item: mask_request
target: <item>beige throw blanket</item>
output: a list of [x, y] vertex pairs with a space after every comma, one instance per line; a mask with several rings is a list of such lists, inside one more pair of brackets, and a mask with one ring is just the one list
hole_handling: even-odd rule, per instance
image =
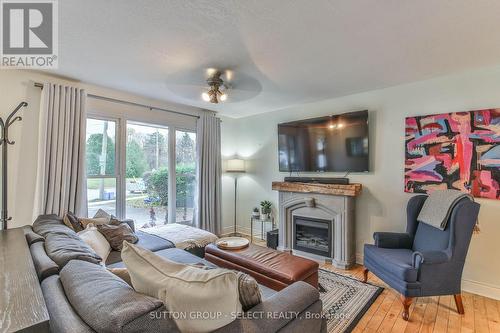
[[174, 243], [177, 248], [184, 249], [190, 249], [196, 247], [203, 247], [218, 240], [217, 236], [205, 230], [193, 227], [175, 223], [168, 224], [140, 230], [166, 239]]

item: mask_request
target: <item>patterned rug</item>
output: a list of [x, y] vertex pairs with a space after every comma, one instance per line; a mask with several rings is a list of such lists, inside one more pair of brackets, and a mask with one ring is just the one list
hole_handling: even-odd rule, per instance
[[319, 269], [320, 297], [323, 302], [323, 311], [327, 319], [327, 329], [328, 333], [351, 332], [364, 314], [380, 294], [384, 288], [367, 283], [364, 283], [354, 278], [339, 274], [323, 269]]

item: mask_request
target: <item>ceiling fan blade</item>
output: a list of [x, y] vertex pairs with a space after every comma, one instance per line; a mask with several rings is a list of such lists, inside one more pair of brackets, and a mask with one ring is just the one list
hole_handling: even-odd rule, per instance
[[[172, 85], [167, 87], [167, 89], [176, 95], [191, 100], [202, 100], [201, 94], [207, 90], [207, 86], [189, 85]], [[228, 97], [224, 103], [238, 102], [253, 98], [258, 95], [261, 91], [249, 90], [235, 89], [229, 88], [231, 89], [226, 90]]]
[[224, 85], [228, 88], [227, 91], [228, 99], [223, 103], [237, 102], [253, 98], [262, 91], [262, 87], [259, 81], [252, 77], [244, 73], [230, 69], [219, 70], [214, 67], [211, 67], [202, 69], [198, 68], [171, 74], [167, 78], [165, 83], [168, 90], [181, 97], [191, 100], [200, 101], [202, 93], [207, 91], [209, 87], [207, 83], [207, 79], [220, 72], [220, 78], [224, 81]]

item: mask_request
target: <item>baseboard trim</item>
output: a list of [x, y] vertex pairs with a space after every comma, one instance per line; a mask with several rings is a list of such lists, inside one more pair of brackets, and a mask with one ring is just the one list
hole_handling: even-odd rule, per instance
[[[234, 234], [234, 226], [225, 226], [221, 231], [220, 235], [221, 237], [228, 236]], [[236, 228], [238, 234], [244, 235], [249, 237], [250, 235], [250, 228], [242, 226], [237, 226], [237, 230]]]
[[[500, 286], [496, 286], [491, 284], [481, 282], [467, 279], [462, 279], [462, 290], [471, 293], [490, 298], [500, 300]], [[356, 253], [356, 264], [363, 265], [363, 253]]]
[[462, 279], [462, 290], [471, 293], [498, 300], [500, 300], [500, 287], [490, 284], [467, 279]]

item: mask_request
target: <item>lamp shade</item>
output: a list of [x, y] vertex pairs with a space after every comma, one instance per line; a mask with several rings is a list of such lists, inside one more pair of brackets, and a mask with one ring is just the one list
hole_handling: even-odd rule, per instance
[[227, 165], [226, 172], [245, 172], [245, 161], [242, 159], [230, 159], [228, 160], [227, 161]]

